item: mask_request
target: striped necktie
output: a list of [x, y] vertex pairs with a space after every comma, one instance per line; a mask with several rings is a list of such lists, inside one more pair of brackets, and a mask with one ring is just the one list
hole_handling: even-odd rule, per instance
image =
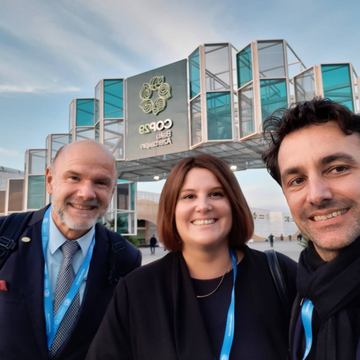
[[[75, 276], [74, 270], [72, 265], [73, 257], [80, 247], [77, 241], [66, 241], [61, 247], [63, 254], [63, 259], [59, 271], [57, 279], [55, 296], [54, 311], [54, 315], [56, 314], [63, 300], [67, 294], [74, 280]], [[80, 298], [78, 291], [74, 298], [59, 327], [49, 351], [50, 358], [54, 357], [58, 350], [66, 340], [71, 332], [76, 319], [76, 317], [80, 307]]]

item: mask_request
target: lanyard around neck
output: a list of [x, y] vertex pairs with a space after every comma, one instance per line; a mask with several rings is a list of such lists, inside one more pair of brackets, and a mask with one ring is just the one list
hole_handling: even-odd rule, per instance
[[305, 360], [309, 354], [312, 346], [313, 337], [312, 334], [312, 316], [314, 307], [312, 302], [308, 299], [306, 299], [303, 303], [302, 307], [301, 308], [301, 316], [305, 334], [306, 343], [305, 352], [302, 360]]
[[50, 218], [51, 206], [45, 212], [42, 224], [42, 244], [44, 259], [44, 307], [46, 326], [46, 332], [48, 349], [50, 349], [52, 343], [59, 326], [79, 289], [90, 264], [95, 244], [95, 231], [91, 243], [85, 258], [68, 292], [54, 317], [53, 310], [53, 304], [47, 262], [47, 258], [46, 254], [49, 241], [50, 230], [49, 232], [50, 225], [49, 222]]
[[231, 296], [231, 300], [228, 311], [223, 343], [220, 355], [220, 360], [228, 360], [230, 355], [231, 350], [234, 336], [235, 324], [235, 285], [237, 273], [237, 260], [235, 255], [231, 249], [230, 253], [233, 265], [233, 286]]

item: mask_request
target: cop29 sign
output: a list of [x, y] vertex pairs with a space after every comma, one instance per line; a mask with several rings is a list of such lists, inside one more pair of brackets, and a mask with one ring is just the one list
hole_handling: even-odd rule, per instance
[[186, 59], [175, 63], [127, 79], [127, 106], [128, 110], [127, 123], [127, 127], [126, 158], [130, 160], [143, 158], [160, 155], [168, 154], [189, 149], [189, 143], [187, 95], [187, 78]]

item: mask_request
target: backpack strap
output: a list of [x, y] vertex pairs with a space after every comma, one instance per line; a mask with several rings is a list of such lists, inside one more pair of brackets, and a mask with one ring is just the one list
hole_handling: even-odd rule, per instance
[[270, 271], [274, 281], [277, 290], [283, 306], [286, 312], [290, 314], [291, 312], [291, 304], [289, 300], [288, 290], [284, 279], [280, 265], [278, 260], [277, 255], [274, 249], [270, 249], [265, 251]]
[[16, 248], [18, 244], [20, 236], [28, 222], [33, 213], [34, 212], [26, 212], [24, 213], [13, 213], [6, 217], [0, 229], [0, 269], [1, 269], [11, 254]]
[[133, 270], [141, 265], [141, 261], [142, 257], [140, 250], [138, 249], [119, 234], [111, 231], [107, 231], [110, 242], [110, 257], [109, 255], [110, 269], [108, 279], [109, 283], [113, 284], [117, 283], [120, 278], [123, 277]]

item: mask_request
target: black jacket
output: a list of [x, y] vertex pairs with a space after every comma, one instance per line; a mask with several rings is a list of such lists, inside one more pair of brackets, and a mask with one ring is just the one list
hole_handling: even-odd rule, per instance
[[[44, 261], [41, 240], [41, 226], [45, 208], [34, 213], [21, 237], [26, 236], [31, 238], [30, 242], [19, 241], [19, 247], [9, 258], [0, 272], [0, 280], [6, 281], [8, 291], [0, 291], [0, 359], [9, 360], [17, 360], [21, 359], [34, 360], [49, 359], [45, 331], [43, 292], [44, 274]], [[72, 333], [56, 355], [53, 360], [83, 360], [102, 319], [109, 302], [113, 294], [115, 286], [108, 283], [109, 267], [109, 242], [108, 235], [109, 231], [97, 223], [96, 228], [96, 242], [87, 280], [83, 301]], [[133, 258], [133, 269], [141, 265], [141, 255]], [[5, 218], [0, 218], [0, 227], [1, 225]]]
[[[159, 360], [165, 359], [192, 360], [213, 360], [212, 347], [204, 323], [199, 305], [186, 264], [181, 253], [170, 253], [162, 259], [136, 270], [120, 281], [101, 325], [88, 353], [87, 360]], [[265, 254], [261, 252], [244, 247], [245, 257], [238, 266], [235, 295], [235, 332], [233, 350], [237, 355], [232, 359], [241, 360], [285, 360], [287, 356], [289, 316], [282, 309], [281, 302], [269, 270]], [[280, 264], [289, 289], [292, 302], [295, 296], [296, 263], [284, 255], [278, 254]]]

